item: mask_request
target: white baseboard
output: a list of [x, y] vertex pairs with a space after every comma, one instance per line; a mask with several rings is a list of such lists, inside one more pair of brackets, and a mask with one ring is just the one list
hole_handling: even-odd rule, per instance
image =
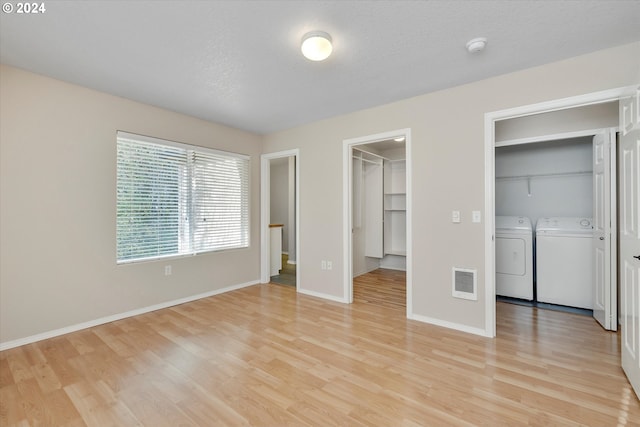
[[346, 301], [342, 298], [327, 294], [302, 289], [298, 289], [298, 293], [329, 300], [332, 301], [342, 303], [349, 303]]
[[388, 266], [384, 266], [382, 265], [378, 268], [383, 269], [398, 271], [403, 271], [407, 272], [406, 267], [402, 268], [404, 267]]
[[447, 321], [442, 320], [420, 315], [415, 314], [411, 314], [407, 316], [410, 319], [455, 330], [485, 337], [492, 337], [484, 329], [476, 328], [470, 326]]
[[0, 351], [2, 351], [13, 348], [69, 333], [134, 316], [158, 310], [212, 296], [251, 286], [261, 283], [257, 280], [211, 291], [158, 304], [122, 313], [104, 317], [86, 322], [22, 338], [15, 340], [0, 343]]
[[[287, 264], [295, 265], [296, 264], [296, 260], [292, 260], [288, 258], [287, 260]], [[285, 251], [282, 252], [283, 255], [287, 255], [287, 257], [289, 257], [289, 253]]]

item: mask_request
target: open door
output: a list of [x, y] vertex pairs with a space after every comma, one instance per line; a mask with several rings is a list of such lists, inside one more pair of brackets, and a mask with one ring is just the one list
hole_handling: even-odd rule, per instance
[[617, 319], [616, 254], [616, 217], [615, 212], [616, 202], [615, 179], [611, 179], [615, 173], [615, 152], [616, 142], [614, 130], [593, 136], [593, 184], [594, 190], [593, 225], [594, 229], [593, 246], [594, 253], [593, 260], [593, 317], [607, 330], [617, 331]]
[[637, 395], [640, 399], [640, 193], [640, 88], [638, 88], [635, 96], [620, 100], [620, 148], [619, 152], [620, 184], [620, 277], [621, 343], [621, 351], [622, 367]]

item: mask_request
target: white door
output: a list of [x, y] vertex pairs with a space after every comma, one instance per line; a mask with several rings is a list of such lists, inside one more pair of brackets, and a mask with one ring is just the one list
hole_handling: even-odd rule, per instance
[[383, 258], [383, 232], [384, 228], [383, 219], [383, 169], [382, 160], [375, 161], [367, 161], [363, 163], [364, 183], [364, 204], [362, 211], [364, 216], [365, 244], [365, 256], [375, 258]]
[[640, 398], [640, 193], [640, 88], [638, 88], [634, 97], [620, 100], [620, 148], [619, 152], [620, 186], [620, 231], [619, 235], [620, 243], [620, 285], [621, 339], [622, 367], [636, 393]]
[[617, 330], [617, 318], [616, 255], [615, 223], [616, 191], [611, 184], [615, 185], [615, 180], [611, 178], [615, 170], [615, 148], [616, 143], [614, 131], [608, 131], [593, 137], [593, 184], [594, 190], [593, 225], [594, 229], [593, 246], [593, 288], [592, 292], [593, 310], [593, 316], [605, 329], [613, 331]]

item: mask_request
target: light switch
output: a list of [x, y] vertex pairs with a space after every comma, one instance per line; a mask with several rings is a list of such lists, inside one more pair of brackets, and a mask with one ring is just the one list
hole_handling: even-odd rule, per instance
[[477, 211], [472, 211], [472, 222], [475, 223], [480, 223], [481, 221], [481, 212], [476, 210]]
[[455, 210], [453, 211], [452, 212], [452, 222], [455, 223], [459, 223], [461, 222], [461, 218], [460, 211], [456, 210]]

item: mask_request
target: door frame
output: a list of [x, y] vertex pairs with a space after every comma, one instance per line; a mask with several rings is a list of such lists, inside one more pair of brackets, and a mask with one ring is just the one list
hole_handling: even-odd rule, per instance
[[484, 117], [485, 185], [485, 205], [484, 209], [485, 223], [485, 336], [496, 337], [496, 311], [495, 262], [495, 242], [494, 238], [495, 202], [495, 123], [499, 121], [532, 115], [615, 101], [635, 90], [635, 86], [627, 86], [581, 95], [485, 113]]
[[347, 303], [353, 303], [353, 270], [352, 213], [352, 192], [353, 188], [352, 179], [352, 147], [359, 145], [378, 142], [404, 136], [405, 140], [406, 174], [406, 245], [407, 249], [406, 258], [406, 309], [407, 317], [411, 318], [413, 313], [412, 266], [412, 198], [411, 183], [412, 179], [411, 142], [411, 128], [405, 128], [376, 134], [343, 140], [343, 266], [343, 301]]
[[261, 209], [261, 243], [260, 282], [264, 284], [270, 282], [270, 248], [268, 244], [268, 237], [270, 218], [270, 161], [274, 159], [291, 157], [295, 157], [295, 212], [296, 272], [296, 292], [300, 289], [301, 262], [300, 261], [300, 222], [299, 171], [300, 156], [299, 149], [292, 149], [273, 153], [261, 154], [261, 199], [260, 203]]

